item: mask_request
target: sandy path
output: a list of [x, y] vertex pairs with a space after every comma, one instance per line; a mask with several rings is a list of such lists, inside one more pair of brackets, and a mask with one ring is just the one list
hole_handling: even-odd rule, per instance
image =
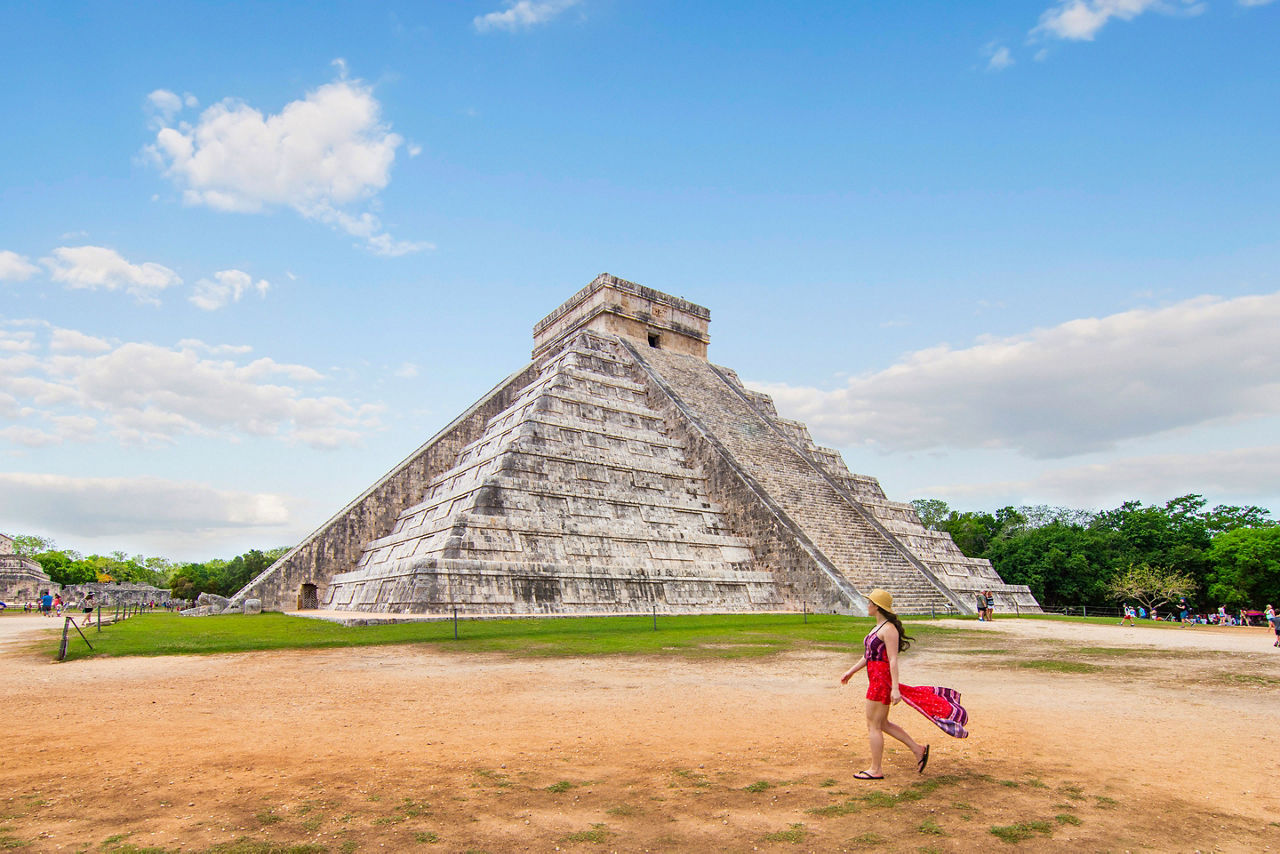
[[[848, 656], [819, 650], [750, 660], [657, 658], [523, 659], [402, 647], [50, 663], [10, 649], [0, 660], [7, 749], [0, 753], [1, 838], [29, 843], [33, 851], [84, 850], [123, 833], [131, 845], [196, 850], [238, 838], [321, 845], [328, 850], [530, 851], [975, 850], [1000, 846], [989, 827], [1044, 822], [1020, 848], [1032, 850], [1274, 850], [1280, 814], [1274, 771], [1280, 751], [1280, 652], [1187, 648], [1194, 631], [1148, 630], [1142, 640], [1170, 644], [1169, 650], [1108, 657], [1097, 673], [1057, 673], [1019, 667], [1018, 660], [1078, 647], [1123, 647], [1138, 630], [999, 619], [905, 657], [906, 681], [959, 687], [971, 715], [971, 739], [949, 740], [908, 709], [896, 708], [892, 716], [934, 746], [928, 775], [917, 777], [905, 749], [891, 750], [884, 783], [865, 784], [851, 778], [867, 762], [861, 687], [837, 685]], [[872, 791], [896, 796], [923, 778], [937, 785], [916, 800], [854, 801]]]
[[997, 619], [991, 622], [981, 622], [945, 619], [936, 621], [937, 625], [957, 627], [976, 632], [996, 633], [1034, 641], [1043, 640], [1069, 641], [1086, 645], [1122, 647], [1126, 646], [1173, 650], [1197, 650], [1247, 653], [1265, 652], [1275, 639], [1274, 631], [1265, 627], [1222, 627], [1203, 625], [1180, 628], [1175, 625], [1154, 625], [1140, 621], [1136, 626], [1105, 625], [1051, 620]]

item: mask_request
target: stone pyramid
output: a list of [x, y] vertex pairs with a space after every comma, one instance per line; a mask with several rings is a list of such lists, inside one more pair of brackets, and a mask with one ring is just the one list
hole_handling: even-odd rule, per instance
[[396, 613], [534, 614], [809, 610], [866, 614], [865, 593], [878, 586], [892, 591], [900, 613], [972, 612], [973, 590], [991, 589], [1005, 610], [1040, 610], [1026, 586], [1004, 585], [988, 561], [965, 558], [946, 534], [924, 529], [910, 504], [888, 501], [875, 478], [850, 473], [837, 452], [816, 446], [803, 424], [779, 417], [769, 397], [746, 389], [733, 371], [707, 362], [709, 310], [604, 273], [535, 327], [533, 359], [237, 594], [235, 599], [260, 598], [266, 608]]

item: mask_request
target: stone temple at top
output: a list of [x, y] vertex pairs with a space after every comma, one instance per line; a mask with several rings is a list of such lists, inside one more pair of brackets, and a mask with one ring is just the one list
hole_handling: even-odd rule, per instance
[[709, 309], [604, 273], [535, 325], [532, 362], [511, 375], [234, 596], [236, 602], [258, 597], [267, 609], [429, 614], [549, 614], [800, 611], [867, 614], [866, 593], [877, 587], [892, 592], [899, 613], [973, 612], [974, 591], [992, 590], [1002, 610], [1040, 611], [1027, 586], [1004, 584], [989, 561], [964, 557], [947, 534], [926, 529], [909, 503], [889, 501], [875, 478], [849, 472], [838, 452], [816, 445], [804, 424], [780, 417], [769, 397], [744, 387], [735, 372], [707, 361]]

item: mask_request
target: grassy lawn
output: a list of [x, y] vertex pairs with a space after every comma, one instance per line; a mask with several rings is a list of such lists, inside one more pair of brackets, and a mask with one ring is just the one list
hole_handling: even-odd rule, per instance
[[[807, 624], [801, 615], [732, 615], [658, 616], [656, 632], [650, 616], [459, 620], [459, 640], [454, 640], [452, 620], [348, 627], [336, 623], [275, 613], [192, 618], [163, 613], [141, 615], [87, 634], [95, 649], [91, 652], [73, 632], [67, 659], [106, 656], [202, 654], [293, 648], [315, 648], [420, 643], [466, 651], [496, 651], [535, 656], [559, 656], [613, 654], [674, 654], [689, 657], [735, 658], [768, 655], [803, 646], [860, 653], [863, 636], [873, 623], [867, 618], [809, 614]], [[915, 637], [955, 631], [931, 625], [927, 619], [908, 621], [908, 633]]]

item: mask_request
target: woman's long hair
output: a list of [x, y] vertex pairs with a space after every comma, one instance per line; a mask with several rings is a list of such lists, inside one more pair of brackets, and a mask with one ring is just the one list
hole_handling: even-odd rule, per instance
[[905, 651], [909, 648], [912, 637], [908, 636], [900, 619], [897, 615], [889, 611], [883, 609], [877, 606], [877, 609], [887, 622], [891, 623], [897, 631], [899, 636], [898, 643], [898, 651], [901, 652]]

